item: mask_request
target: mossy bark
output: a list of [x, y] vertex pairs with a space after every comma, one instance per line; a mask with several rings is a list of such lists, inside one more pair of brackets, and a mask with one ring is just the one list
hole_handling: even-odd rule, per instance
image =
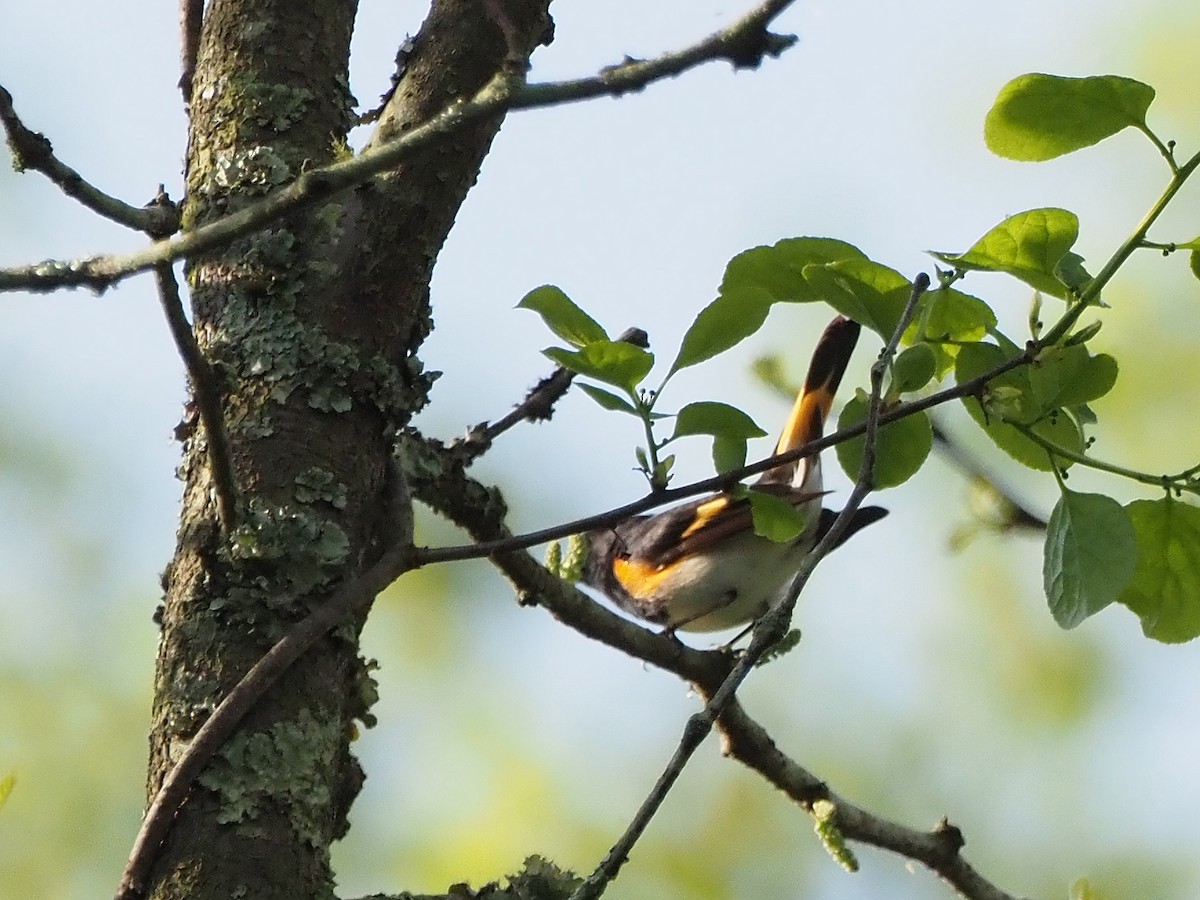
[[[176, 553], [165, 574], [161, 641], [157, 663], [148, 785], [151, 795], [209, 712], [266, 649], [335, 588], [373, 562], [391, 538], [387, 483], [393, 436], [426, 401], [429, 385], [416, 354], [430, 327], [429, 280], [436, 257], [500, 123], [485, 122], [321, 208], [294, 217], [187, 264], [195, 333], [219, 380], [238, 496], [236, 528], [224, 534], [218, 526], [206, 437], [201, 427], [182, 428], [184, 489]], [[194, 785], [156, 861], [152, 898], [314, 898], [333, 895], [328, 847], [348, 829], [346, 815], [364, 779], [349, 744], [373, 697], [368, 665], [358, 653], [359, 620], [330, 633], [267, 694]], [[193, 87], [186, 175], [185, 227], [198, 226], [244, 205], [337, 155], [353, 122], [347, 72], [355, 0], [210, 0], [205, 15]], [[503, 31], [477, 0], [440, 0], [420, 32], [406, 72], [376, 129], [378, 141], [483, 85], [511, 51]], [[546, 33], [546, 0], [512, 0], [506, 23], [531, 49]]]

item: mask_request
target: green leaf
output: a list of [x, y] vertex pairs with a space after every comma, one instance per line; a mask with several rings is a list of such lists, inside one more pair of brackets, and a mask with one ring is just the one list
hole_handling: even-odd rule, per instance
[[591, 342], [607, 340], [607, 335], [601, 326], [579, 307], [557, 286], [545, 285], [531, 291], [517, 304], [517, 308], [529, 309], [538, 313], [552, 332], [575, 347], [580, 348]]
[[752, 248], [734, 257], [727, 266], [720, 289], [721, 296], [749, 288], [765, 291], [771, 302], [810, 302], [821, 301], [825, 298], [804, 281], [803, 271], [808, 266], [852, 259], [866, 259], [865, 254], [853, 245], [836, 239], [812, 237], [784, 239], [773, 245]]
[[1175, 245], [1176, 250], [1189, 250], [1189, 268], [1195, 278], [1200, 279], [1200, 236], [1189, 241]]
[[804, 269], [804, 278], [810, 286], [819, 292], [822, 299], [846, 316], [873, 330], [886, 340], [890, 338], [898, 323], [911, 290], [911, 284], [902, 274], [888, 267], [865, 258], [854, 258], [821, 265], [810, 265]]
[[746, 464], [747, 452], [747, 441], [742, 438], [732, 437], [728, 435], [716, 435], [713, 440], [712, 455], [715, 470], [719, 475], [741, 468]]
[[660, 459], [653, 471], [651, 480], [654, 485], [665, 487], [669, 483], [676, 458], [673, 454]]
[[722, 294], [700, 312], [685, 334], [676, 358], [671, 367], [672, 373], [697, 364], [724, 352], [756, 332], [765, 322], [772, 301], [769, 292], [760, 287], [746, 286]]
[[1072, 251], [1067, 251], [1055, 267], [1053, 274], [1057, 280], [1067, 287], [1070, 292], [1076, 295], [1081, 295], [1093, 279], [1083, 264], [1084, 260], [1082, 256]]
[[803, 533], [807, 525], [804, 513], [780, 497], [751, 489], [748, 493], [751, 508], [755, 534], [780, 543], [791, 541]]
[[771, 246], [754, 247], [737, 255], [727, 265], [717, 298], [699, 314], [683, 339], [680, 350], [671, 368], [672, 373], [710, 358], [732, 347], [761, 328], [772, 305], [777, 302], [811, 302], [825, 299], [821, 293], [805, 282], [803, 273], [806, 266], [865, 257], [860, 250], [845, 242], [828, 238], [800, 237], [781, 241]]
[[[926, 412], [920, 412], [883, 426], [877, 432], [875, 464], [872, 475], [872, 486], [879, 491], [903, 484], [920, 469], [932, 448], [932, 424]], [[837, 444], [836, 449], [839, 463], [852, 480], [859, 477], [865, 445], [865, 435]], [[838, 429], [842, 430], [865, 421], [869, 409], [868, 397], [861, 391], [846, 403], [839, 418]]]
[[947, 288], [930, 292], [920, 315], [920, 324], [922, 335], [927, 340], [967, 343], [981, 341], [997, 323], [996, 315], [983, 300], [952, 288]]
[[944, 288], [925, 294], [918, 316], [905, 335], [905, 341], [914, 344], [921, 340], [927, 341], [935, 356], [936, 376], [940, 378], [953, 369], [959, 344], [981, 341], [997, 324], [996, 316], [989, 306], [978, 298], [952, 288]]
[[565, 368], [607, 384], [622, 388], [632, 393], [649, 372], [654, 362], [654, 354], [625, 342], [601, 340], [592, 342], [575, 351], [552, 347], [542, 351], [546, 356]]
[[716, 435], [745, 439], [765, 436], [767, 434], [745, 412], [728, 404], [712, 401], [701, 401], [688, 404], [677, 412], [674, 432], [669, 441], [685, 436], [701, 434]]
[[1102, 328], [1103, 324], [1102, 320], [1096, 320], [1072, 333], [1065, 339], [1064, 344], [1068, 346], [1072, 346], [1078, 344], [1085, 344], [1096, 336]]
[[933, 251], [930, 255], [958, 269], [1002, 272], [1012, 275], [1037, 289], [1056, 297], [1065, 298], [1069, 289], [1056, 275], [1060, 263], [1078, 238], [1079, 223], [1075, 214], [1059, 208], [1041, 208], [1015, 214], [991, 229], [962, 255]]
[[937, 358], [934, 348], [925, 343], [920, 343], [906, 349], [895, 358], [892, 368], [892, 383], [889, 391], [896, 394], [910, 393], [921, 389], [935, 377], [937, 365]]
[[618, 396], [593, 385], [579, 383], [578, 387], [603, 408], [607, 410], [625, 412], [637, 416], [637, 412], [632, 404]]
[[1016, 77], [1002, 88], [985, 120], [985, 139], [990, 151], [1002, 157], [1019, 161], [1045, 161], [1090, 146], [1128, 127], [1144, 128], [1146, 113], [1155, 96], [1154, 88], [1135, 80], [1113, 75], [1076, 78], [1034, 73]]
[[[963, 397], [963, 403], [969, 414], [997, 446], [1020, 463], [1038, 471], [1053, 471], [1054, 465], [1046, 450], [1009, 423], [1016, 422], [1030, 427], [1038, 436], [1069, 451], [1082, 452], [1084, 441], [1078, 422], [1064, 411], [1048, 416], [1034, 394], [1027, 371], [1016, 368], [993, 379], [983, 391], [982, 397]], [[963, 384], [993, 369], [1010, 357], [1003, 349], [991, 344], [973, 344], [962, 347], [956, 362], [955, 378], [958, 384]], [[1059, 460], [1061, 468], [1069, 467], [1069, 461]]]
[[1169, 497], [1156, 500], [1134, 501], [1126, 506], [1135, 531], [1138, 553], [1138, 559], [1133, 578], [1118, 599], [1140, 617], [1145, 635], [1165, 643], [1185, 642], [1200, 635], [1200, 509]]
[[1090, 355], [1082, 343], [1068, 346], [1053, 346], [1043, 350], [1028, 371], [1030, 385], [1043, 410], [1083, 405], [1107, 394], [1115, 384], [1118, 371], [1116, 360], [1107, 354]]
[[1133, 577], [1137, 559], [1137, 543], [1129, 514], [1117, 501], [1105, 495], [1074, 492], [1065, 488], [1049, 519], [1044, 548], [1043, 574], [1044, 588], [1054, 620], [1064, 629], [1073, 628], [1117, 599]]
[[709, 401], [701, 401], [686, 405], [677, 413], [675, 430], [668, 442], [684, 436], [703, 434], [714, 436], [712, 451], [714, 465], [718, 473], [727, 472], [745, 465], [748, 438], [765, 436], [765, 432], [743, 411], [727, 404]]

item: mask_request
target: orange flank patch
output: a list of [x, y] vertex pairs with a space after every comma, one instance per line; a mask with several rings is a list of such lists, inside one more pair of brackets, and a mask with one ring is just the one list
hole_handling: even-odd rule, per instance
[[635, 559], [615, 558], [612, 563], [614, 576], [630, 596], [637, 598], [645, 598], [656, 595], [658, 588], [674, 574], [674, 565], [658, 565]]

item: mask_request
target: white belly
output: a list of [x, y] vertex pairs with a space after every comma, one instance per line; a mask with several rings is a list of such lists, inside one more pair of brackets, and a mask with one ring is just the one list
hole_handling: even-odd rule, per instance
[[714, 631], [748, 624], [765, 613], [773, 601], [789, 583], [799, 568], [809, 548], [809, 542], [802, 540], [797, 544], [780, 543], [748, 533], [717, 552], [682, 561], [670, 606], [669, 620], [664, 623], [684, 631]]

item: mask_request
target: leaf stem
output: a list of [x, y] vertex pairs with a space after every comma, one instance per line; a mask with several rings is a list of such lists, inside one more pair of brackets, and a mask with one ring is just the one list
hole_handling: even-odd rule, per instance
[[1154, 486], [1170, 491], [1182, 491], [1200, 495], [1200, 485], [1190, 484], [1187, 478], [1190, 469], [1179, 475], [1156, 475], [1135, 470], [1093, 458], [1084, 453], [1066, 448], [1041, 436], [1029, 426], [1013, 422], [1007, 422], [1054, 457], [1073, 462], [1083, 466], [1123, 477], [1137, 482]]
[[1133, 232], [1116, 251], [1055, 326], [1045, 336], [1041, 342], [1043, 346], [1057, 343], [1065, 336], [1086, 308], [1096, 303], [1101, 291], [1130, 256], [1144, 244], [1148, 231], [1190, 176], [1200, 164], [1200, 151], [1189, 159], [1183, 166], [1176, 169], [1167, 187]]
[[1169, 145], [1163, 143], [1159, 137], [1143, 122], [1138, 125], [1139, 130], [1141, 130], [1155, 146], [1166, 161], [1171, 170], [1173, 175], [1177, 175], [1179, 171], [1178, 165], [1174, 157], [1173, 144]]

